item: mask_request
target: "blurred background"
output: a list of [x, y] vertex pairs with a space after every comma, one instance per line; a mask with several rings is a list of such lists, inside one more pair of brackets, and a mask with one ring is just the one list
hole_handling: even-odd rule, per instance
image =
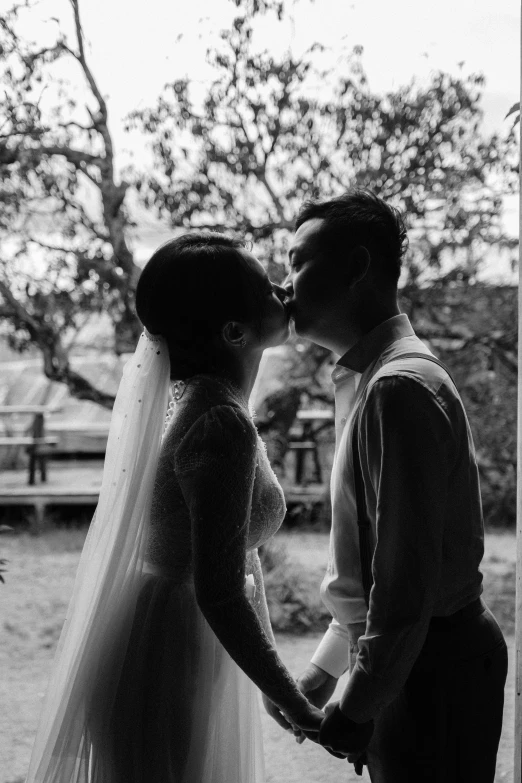
[[[306, 199], [333, 196], [352, 186], [366, 186], [404, 212], [411, 240], [401, 280], [401, 304], [419, 336], [448, 364], [464, 399], [476, 444], [487, 533], [483, 565], [485, 597], [499, 620], [514, 654], [516, 443], [520, 7], [517, 0], [440, 0], [436, 4], [409, 0], [204, 0], [134, 3], [115, 0], [0, 0], [0, 534], [0, 589], [4, 598], [0, 650], [0, 783], [22, 783], [26, 771], [40, 705], [86, 533], [98, 495], [112, 405], [125, 362], [141, 331], [134, 313], [134, 289], [142, 267], [157, 246], [180, 231], [204, 227], [245, 237], [276, 283], [283, 281], [287, 248], [297, 210]], [[288, 510], [283, 528], [262, 552], [270, 614], [282, 658], [296, 675], [304, 668], [330, 618], [318, 595], [327, 560], [330, 513], [328, 487], [334, 445], [331, 373], [337, 357], [293, 335], [285, 345], [266, 352], [252, 400], [258, 427], [285, 492]], [[327, 781], [339, 774], [338, 762], [309, 743], [294, 745], [264, 716], [268, 782]], [[496, 781], [512, 780], [514, 678], [511, 665]], [[343, 780], [359, 779], [343, 765]]]
[[[387, 3], [238, 0], [166, 4], [152, 0], [144, 8], [112, 0], [85, 3], [63, 0], [9, 3], [1, 1], [0, 53], [3, 93], [0, 105], [0, 353], [0, 481], [21, 488], [21, 471], [38, 484], [48, 462], [50, 486], [73, 460], [82, 468], [75, 483], [94, 489], [101, 466], [111, 406], [125, 360], [141, 331], [133, 310], [133, 293], [140, 269], [157, 245], [177, 232], [197, 227], [233, 232], [246, 237], [276, 283], [283, 279], [287, 244], [297, 210], [305, 199], [335, 195], [354, 185], [369, 187], [405, 213], [411, 241], [401, 281], [401, 303], [419, 335], [450, 367], [461, 389], [475, 434], [487, 525], [513, 527], [515, 518], [515, 438], [518, 119], [518, 5], [512, 0], [451, 4]], [[333, 447], [331, 372], [335, 356], [294, 336], [285, 346], [267, 353], [254, 398], [257, 422], [289, 499], [289, 522], [328, 522], [327, 487]]]

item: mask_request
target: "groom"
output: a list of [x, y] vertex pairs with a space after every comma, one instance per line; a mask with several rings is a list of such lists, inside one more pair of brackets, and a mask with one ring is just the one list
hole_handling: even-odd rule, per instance
[[306, 671], [298, 679], [300, 689], [320, 708], [331, 698], [339, 677], [349, 668], [351, 676], [339, 702], [327, 708], [318, 741], [331, 752], [367, 763], [372, 783], [447, 781], [493, 783], [501, 727], [508, 654], [502, 633], [480, 597], [482, 590], [483, 525], [478, 474], [472, 438], [462, 402], [449, 374], [414, 333], [407, 316], [399, 311], [397, 287], [407, 236], [399, 213], [369, 191], [355, 190], [328, 202], [306, 204], [299, 215], [289, 257], [290, 269], [285, 285], [296, 332], [340, 356], [334, 371], [336, 448], [331, 480], [332, 516], [330, 559], [320, 593], [333, 618]]

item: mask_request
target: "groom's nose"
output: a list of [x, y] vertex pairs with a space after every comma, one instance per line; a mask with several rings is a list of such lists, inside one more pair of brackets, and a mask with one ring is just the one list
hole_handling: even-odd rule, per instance
[[275, 284], [273, 284], [273, 288], [276, 294], [280, 300], [284, 302], [284, 301], [287, 297], [288, 296], [285, 288], [279, 285]]

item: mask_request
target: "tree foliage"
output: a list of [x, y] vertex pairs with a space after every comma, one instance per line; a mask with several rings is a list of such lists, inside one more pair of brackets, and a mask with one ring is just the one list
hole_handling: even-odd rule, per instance
[[[336, 195], [353, 186], [368, 187], [406, 213], [410, 242], [402, 300], [420, 336], [432, 341], [460, 378], [476, 434], [482, 474], [492, 491], [511, 509], [514, 495], [514, 448], [513, 393], [516, 370], [516, 314], [508, 294], [481, 318], [470, 304], [481, 299], [474, 284], [482, 260], [493, 246], [513, 254], [517, 243], [502, 228], [502, 198], [517, 189], [518, 153], [515, 131], [520, 116], [518, 103], [506, 115], [515, 119], [505, 133], [487, 135], [481, 130], [483, 76], [434, 72], [426, 82], [416, 80], [387, 92], [373, 90], [365, 73], [360, 46], [342, 56], [335, 67], [319, 68], [328, 53], [318, 43], [305, 52], [278, 56], [255, 47], [255, 18], [271, 14], [275, 25], [285, 17], [284, 0], [232, 0], [238, 12], [231, 28], [223, 31], [206, 55], [214, 77], [205, 89], [185, 78], [167, 85], [154, 106], [132, 113], [127, 125], [143, 132], [151, 142], [154, 161], [152, 172], [128, 173], [145, 206], [175, 228], [200, 228], [232, 231], [251, 241], [276, 282], [284, 277], [282, 262], [296, 213], [306, 199]], [[59, 21], [45, 44], [25, 40], [20, 31], [33, 5], [27, 0], [18, 0], [0, 20], [0, 72], [3, 86], [0, 102], [0, 311], [11, 345], [20, 351], [35, 344], [42, 352], [46, 377], [67, 383], [73, 394], [109, 406], [113, 401], [70, 368], [69, 339], [93, 313], [108, 312], [114, 322], [117, 348], [132, 347], [138, 325], [133, 313], [133, 290], [139, 272], [126, 239], [131, 222], [126, 205], [129, 183], [118, 178], [107, 103], [89, 63], [80, 17], [79, 0], [69, 0], [73, 34], [68, 38]], [[326, 403], [332, 395], [320, 379], [330, 352], [295, 338], [289, 384]]]
[[517, 350], [517, 316], [518, 302], [516, 286], [494, 286], [483, 284], [472, 284], [451, 274], [442, 278], [428, 288], [416, 291], [414, 297], [403, 296], [405, 307], [420, 337], [428, 341], [434, 352], [448, 364], [463, 399], [471, 425], [480, 473], [485, 519], [490, 525], [505, 526], [514, 525], [516, 516]]
[[[466, 290], [475, 281], [482, 262], [492, 248], [505, 250], [514, 262], [517, 241], [506, 234], [502, 221], [503, 196], [517, 189], [518, 148], [513, 128], [488, 136], [481, 131], [483, 76], [476, 74], [433, 72], [427, 82], [416, 81], [382, 93], [372, 89], [364, 70], [362, 48], [354, 48], [334, 69], [318, 70], [316, 65], [324, 51], [317, 45], [301, 56], [288, 52], [283, 58], [254, 48], [252, 23], [247, 13], [239, 13], [231, 29], [221, 33], [220, 45], [207, 53], [215, 78], [202, 97], [199, 87], [186, 78], [167, 85], [155, 105], [134, 113], [128, 122], [150, 136], [155, 163], [152, 175], [142, 177], [141, 193], [144, 204], [177, 228], [226, 229], [249, 239], [276, 282], [284, 277], [282, 262], [297, 211], [306, 199], [331, 197], [353, 186], [368, 187], [404, 212], [407, 218], [410, 241], [401, 300], [423, 338], [446, 340], [448, 363], [460, 365], [467, 349], [476, 360], [476, 352], [503, 362], [510, 390], [515, 380], [516, 331], [502, 327], [482, 329], [476, 318], [466, 337], [464, 349], [451, 349], [463, 339], [452, 310], [441, 303], [455, 284]], [[331, 358], [328, 351], [294, 337], [290, 385], [308, 392], [314, 403], [332, 401], [328, 383], [321, 386], [322, 371]], [[495, 469], [510, 473], [514, 452], [508, 446], [509, 460], [500, 466], [500, 452], [492, 440], [483, 440], [481, 464], [489, 486]], [[489, 395], [473, 403], [471, 391], [468, 401], [475, 431], [494, 432]], [[511, 394], [496, 396], [498, 419], [508, 425]]]
[[[0, 104], [0, 316], [9, 324], [8, 339], [18, 351], [35, 344], [43, 354], [45, 374], [49, 379], [66, 383], [74, 395], [110, 406], [113, 399], [71, 369], [67, 346], [72, 334], [83, 325], [90, 314], [108, 311], [115, 326], [116, 346], [133, 345], [138, 327], [132, 308], [134, 286], [139, 272], [125, 238], [129, 220], [125, 202], [128, 185], [117, 178], [107, 104], [88, 62], [80, 16], [79, 0], [69, 0], [76, 40], [72, 44], [61, 30], [57, 19], [55, 36], [44, 46], [26, 40], [17, 33], [20, 23], [32, 7], [28, 1], [16, 3], [0, 21], [0, 69], [3, 88]], [[65, 65], [77, 82], [69, 83], [59, 76]], [[86, 98], [78, 101], [76, 93], [82, 91]]]
[[361, 47], [356, 47], [336, 68], [319, 71], [314, 64], [323, 47], [315, 45], [302, 56], [289, 53], [279, 58], [253, 47], [253, 25], [248, 13], [238, 13], [231, 29], [222, 32], [219, 46], [207, 53], [216, 77], [202, 98], [189, 78], [167, 84], [155, 106], [132, 113], [128, 124], [147, 133], [151, 140], [156, 165], [141, 187], [143, 202], [176, 227], [231, 230], [251, 239], [277, 280], [283, 275], [277, 264], [284, 256], [286, 240], [300, 205], [308, 198], [333, 196], [352, 186], [368, 187], [404, 211], [409, 220], [411, 247], [407, 261], [410, 280], [424, 277], [427, 270], [439, 269], [446, 255], [452, 255], [465, 269], [476, 268], [490, 246], [514, 248], [513, 239], [505, 235], [501, 220], [503, 195], [515, 189], [516, 145], [513, 133], [482, 135], [480, 102], [484, 79], [479, 75], [456, 75], [434, 72], [427, 84], [413, 82], [383, 94], [372, 90], [364, 71]]

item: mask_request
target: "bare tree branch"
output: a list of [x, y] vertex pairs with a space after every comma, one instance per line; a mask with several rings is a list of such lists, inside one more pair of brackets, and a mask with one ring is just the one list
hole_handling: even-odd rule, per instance
[[0, 279], [0, 294], [11, 308], [11, 310], [18, 320], [24, 324], [32, 336], [37, 335], [41, 325], [26, 309], [23, 305], [12, 293], [8, 286]]
[[93, 122], [103, 138], [105, 145], [105, 164], [109, 167], [111, 176], [113, 176], [113, 148], [112, 139], [107, 124], [108, 112], [106, 103], [89, 66], [85, 56], [83, 31], [80, 18], [79, 0], [70, 0], [74, 14], [76, 35], [77, 39], [79, 54], [78, 58], [82, 68], [93, 94], [98, 102], [100, 113], [99, 117], [93, 117]]
[[80, 18], [79, 4], [79, 0], [70, 0], [73, 10], [75, 22], [75, 28], [78, 46], [78, 58], [93, 94], [97, 99], [100, 111], [104, 122], [106, 122], [108, 116], [106, 103], [100, 91], [86, 60], [84, 48], [84, 40], [83, 31]]
[[0, 145], [0, 165], [11, 165], [19, 161], [22, 156], [28, 156], [37, 161], [44, 157], [62, 156], [84, 173], [82, 166], [86, 164], [100, 166], [104, 164], [104, 159], [84, 151], [75, 149], [68, 147], [49, 145], [49, 146], [42, 145], [29, 148], [20, 146], [9, 148], [5, 145]]
[[75, 251], [71, 248], [69, 248], [47, 242], [41, 239], [34, 236], [30, 236], [32, 237], [28, 237], [27, 242], [30, 243], [35, 244], [44, 249], [56, 252], [63, 253], [71, 253]]
[[[112, 139], [108, 125], [108, 107], [88, 62], [86, 45], [80, 15], [80, 0], [70, 0], [75, 33], [74, 51], [60, 32], [54, 47], [44, 50], [17, 37], [15, 13], [0, 22], [0, 60], [7, 95], [0, 105], [0, 169], [7, 187], [0, 187], [0, 194], [5, 210], [1, 220], [2, 238], [16, 237], [9, 250], [11, 261], [15, 253], [27, 260], [38, 246], [47, 256], [47, 274], [41, 279], [17, 277], [20, 290], [26, 282], [27, 303], [17, 300], [16, 287], [10, 289], [6, 279], [0, 291], [0, 316], [11, 322], [15, 344], [33, 343], [41, 351], [46, 377], [67, 384], [72, 395], [110, 407], [113, 400], [71, 369], [66, 346], [62, 343], [64, 328], [75, 328], [82, 316], [82, 307], [89, 315], [105, 308], [113, 321], [116, 351], [129, 350], [140, 331], [133, 307], [133, 293], [139, 271], [125, 237], [129, 222], [125, 206], [128, 183], [115, 181]], [[32, 98], [53, 75], [46, 68], [60, 57], [67, 60], [72, 56], [95, 101], [93, 110], [86, 104], [87, 120], [76, 116], [77, 100], [64, 94], [53, 106], [42, 109]], [[92, 218], [83, 200], [82, 175], [95, 186], [101, 212], [100, 218]], [[74, 296], [67, 295], [63, 283], [71, 284]], [[78, 263], [66, 263], [69, 252]]]
[[43, 354], [43, 369], [46, 376], [49, 380], [66, 384], [72, 395], [78, 399], [90, 400], [107, 408], [112, 409], [115, 397], [98, 389], [85, 378], [71, 369], [67, 355], [62, 346], [60, 335], [54, 334], [51, 328], [43, 329], [42, 324], [31, 315], [17, 298], [16, 299], [6, 284], [0, 280], [0, 293], [11, 308], [10, 318], [14, 314], [17, 320], [24, 325]]
[[265, 168], [258, 176], [259, 181], [263, 184], [269, 195], [280, 219], [280, 227], [282, 228], [291, 229], [293, 225], [293, 221], [287, 220], [284, 211], [281, 201], [274, 191], [267, 179], [266, 170]]

